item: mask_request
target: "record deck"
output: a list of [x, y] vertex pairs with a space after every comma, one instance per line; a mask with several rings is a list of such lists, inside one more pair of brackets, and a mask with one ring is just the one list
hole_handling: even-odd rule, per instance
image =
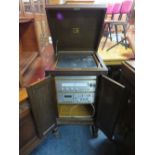
[[60, 56], [56, 66], [56, 68], [97, 68], [97, 65], [93, 57], [93, 55], [89, 54], [65, 54], [66, 55], [62, 55]]

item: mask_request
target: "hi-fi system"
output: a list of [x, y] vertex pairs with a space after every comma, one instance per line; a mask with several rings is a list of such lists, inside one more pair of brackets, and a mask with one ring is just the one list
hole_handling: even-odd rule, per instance
[[96, 83], [96, 76], [61, 76], [62, 77], [57, 77], [55, 78], [56, 82], [57, 98], [58, 105], [59, 104], [93, 104], [95, 99]]

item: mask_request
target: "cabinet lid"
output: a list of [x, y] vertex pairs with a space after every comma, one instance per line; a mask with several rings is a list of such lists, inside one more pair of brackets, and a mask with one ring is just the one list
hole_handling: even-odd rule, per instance
[[99, 43], [100, 41], [103, 24], [106, 11], [106, 7], [103, 5], [104, 6], [94, 5], [53, 5], [49, 6], [46, 6], [46, 9], [47, 17], [52, 38], [54, 50], [59, 52], [60, 51], [90, 51], [97, 52]]

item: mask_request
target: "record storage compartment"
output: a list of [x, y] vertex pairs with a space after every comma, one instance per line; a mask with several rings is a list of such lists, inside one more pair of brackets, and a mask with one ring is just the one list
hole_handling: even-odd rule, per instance
[[94, 116], [95, 110], [94, 105], [92, 104], [59, 104], [58, 107], [58, 113], [60, 118], [65, 118], [63, 117], [69, 118], [67, 117], [78, 118], [82, 118], [80, 117], [88, 118], [92, 118]]
[[86, 125], [93, 125], [94, 119], [95, 110], [94, 105], [90, 104], [58, 104], [58, 113], [57, 124], [60, 125], [71, 124], [75, 125], [73, 124]]

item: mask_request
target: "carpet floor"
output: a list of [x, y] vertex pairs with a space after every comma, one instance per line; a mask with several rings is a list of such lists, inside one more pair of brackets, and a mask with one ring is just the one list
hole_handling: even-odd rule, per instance
[[56, 137], [50, 133], [43, 141], [39, 146], [32, 151], [30, 155], [118, 155], [118, 149], [115, 144], [107, 140], [106, 136], [100, 131], [98, 132], [98, 136], [97, 138], [93, 138], [91, 133], [91, 129], [90, 126], [70, 125], [59, 126], [60, 137]]

